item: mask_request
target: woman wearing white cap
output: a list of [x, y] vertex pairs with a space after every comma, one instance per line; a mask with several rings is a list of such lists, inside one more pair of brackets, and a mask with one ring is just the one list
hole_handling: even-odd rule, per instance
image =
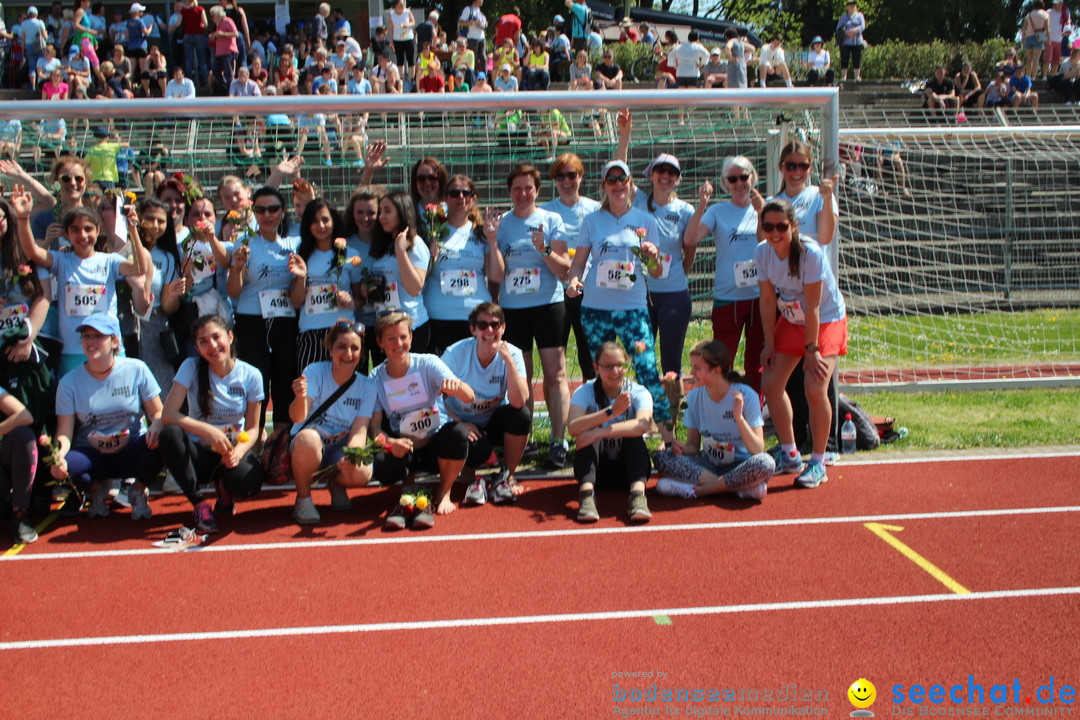
[[[649, 390], [654, 399], [654, 417], [666, 442], [673, 439], [672, 431], [663, 424], [671, 419], [670, 404], [660, 382], [647, 306], [650, 284], [662, 276], [662, 267], [657, 246], [659, 232], [655, 219], [644, 210], [633, 205], [633, 198], [636, 191], [628, 165], [620, 160], [612, 160], [601, 171], [603, 199], [599, 210], [583, 219], [579, 234], [576, 254], [568, 275], [567, 294], [572, 297], [583, 293], [582, 324], [588, 337], [590, 352], [596, 357], [604, 342], [620, 340], [632, 359], [637, 381]], [[580, 279], [589, 260], [593, 264], [584, 283]]]
[[811, 48], [804, 63], [808, 68], [807, 79], [810, 84], [815, 86], [823, 84], [829, 86], [833, 85], [835, 78], [835, 72], [831, 67], [831, 58], [829, 52], [823, 47], [823, 39], [819, 36], [815, 36], [810, 43]]
[[[50, 468], [54, 478], [71, 480], [80, 493], [90, 491], [89, 518], [101, 518], [109, 515], [105, 479], [130, 475], [133, 468], [136, 481], [126, 489], [134, 520], [149, 520], [151, 512], [146, 500], [146, 485], [156, 478], [162, 467], [162, 459], [155, 449], [162, 426], [160, 388], [149, 368], [140, 360], [118, 357], [120, 330], [118, 319], [105, 313], [95, 313], [85, 317], [77, 328], [86, 362], [63, 377], [57, 387], [56, 463]], [[68, 512], [78, 512], [77, 494], [73, 492], [65, 506]], [[144, 417], [150, 425], [147, 431]]]

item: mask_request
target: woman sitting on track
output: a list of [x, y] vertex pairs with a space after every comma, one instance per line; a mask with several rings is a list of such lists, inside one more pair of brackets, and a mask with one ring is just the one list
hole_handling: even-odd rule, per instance
[[[388, 433], [391, 450], [375, 460], [373, 476], [386, 486], [404, 480], [411, 470], [438, 471], [440, 480], [433, 506], [427, 507], [412, 519], [414, 528], [433, 527], [435, 514], [450, 514], [456, 509], [450, 498], [451, 487], [463, 468], [468, 452], [468, 431], [464, 424], [451, 421], [441, 408], [440, 395], [452, 396], [465, 404], [475, 400], [473, 389], [454, 375], [438, 357], [425, 354], [412, 354], [410, 350], [413, 339], [410, 316], [400, 311], [391, 311], [377, 318], [376, 339], [387, 359], [374, 372], [373, 377], [378, 393], [378, 407], [372, 419], [372, 427]], [[386, 528], [393, 530], [404, 528], [408, 519], [399, 504], [387, 517]]]
[[11, 490], [11, 536], [14, 543], [30, 543], [39, 539], [34, 527], [28, 520], [28, 513], [38, 457], [37, 446], [32, 427], [34, 419], [19, 399], [0, 387], [0, 412], [4, 417], [0, 424], [0, 469], [6, 477]]
[[647, 504], [645, 489], [650, 470], [649, 453], [642, 436], [649, 431], [653, 420], [653, 399], [647, 389], [625, 377], [628, 366], [627, 352], [616, 343], [608, 341], [601, 344], [595, 356], [596, 379], [583, 384], [575, 391], [571, 400], [569, 434], [576, 439], [574, 474], [579, 483], [579, 507], [577, 518], [579, 522], [594, 522], [599, 519], [594, 490], [597, 485], [621, 488], [630, 487], [629, 519], [634, 522], [647, 522], [652, 516]]
[[[453, 373], [475, 390], [476, 398], [468, 404], [450, 396], [443, 401], [450, 418], [463, 423], [468, 432], [469, 448], [466, 466], [473, 470], [491, 458], [495, 444], [504, 445], [504, 465], [490, 488], [494, 503], [514, 501], [521, 489], [515, 478], [531, 428], [531, 412], [527, 406], [528, 390], [524, 361], [520, 349], [504, 341], [505, 316], [501, 307], [490, 301], [474, 307], [469, 317], [469, 324], [473, 337], [456, 342], [443, 354], [442, 359]], [[475, 478], [466, 492], [465, 503], [480, 505], [487, 501], [487, 489], [483, 478]]]
[[682, 420], [687, 432], [685, 444], [677, 441], [671, 447], [658, 453], [654, 463], [662, 476], [656, 487], [658, 493], [687, 499], [725, 492], [736, 492], [740, 497], [761, 501], [767, 493], [767, 482], [775, 470], [774, 460], [765, 451], [761, 404], [757, 394], [732, 368], [731, 354], [721, 340], [699, 341], [690, 351], [690, 364], [695, 387], [686, 397], [687, 407]]
[[760, 391], [761, 380], [760, 353], [763, 346], [763, 331], [760, 315], [757, 276], [753, 263], [753, 255], [758, 242], [758, 213], [765, 201], [755, 187], [759, 176], [749, 159], [739, 156], [726, 158], [722, 166], [720, 185], [731, 194], [731, 199], [707, 209], [713, 190], [711, 183], [705, 182], [699, 192], [699, 202], [687, 227], [687, 234], [696, 237], [697, 244], [712, 234], [716, 250], [714, 285], [714, 301], [711, 319], [713, 336], [726, 346], [730, 357], [735, 357], [741, 338], [745, 333], [746, 345], [744, 378], [755, 391]]
[[[190, 357], [181, 364], [165, 402], [163, 420], [166, 426], [160, 437], [160, 452], [167, 468], [194, 507], [196, 531], [215, 532], [219, 529], [215, 516], [232, 516], [234, 509], [234, 496], [253, 497], [261, 488], [263, 480], [262, 468], [252, 449], [258, 438], [256, 430], [265, 396], [261, 373], [253, 366], [236, 358], [236, 340], [226, 321], [216, 314], [199, 317], [191, 330], [198, 357]], [[214, 482], [218, 500], [214, 509], [200, 496], [199, 481]], [[186, 399], [188, 413], [181, 413]]]
[[[602, 171], [604, 201], [600, 209], [583, 220], [578, 242], [578, 250], [569, 273], [566, 293], [572, 297], [583, 292], [582, 323], [589, 340], [590, 351], [598, 354], [604, 342], [618, 339], [628, 348], [632, 348], [636, 377], [651, 393], [656, 403], [656, 419], [658, 424], [671, 419], [670, 404], [660, 382], [647, 306], [648, 289], [646, 274], [657, 279], [663, 272], [654, 240], [657, 236], [656, 223], [646, 211], [631, 206], [635, 190], [628, 166], [624, 162], [616, 160], [606, 164]], [[670, 429], [661, 424], [660, 432], [666, 443], [674, 438]], [[580, 279], [586, 264], [591, 260], [593, 266], [584, 284]]]
[[[80, 334], [83, 354], [87, 359], [60, 380], [57, 390], [56, 462], [50, 470], [58, 481], [69, 477], [79, 492], [71, 493], [61, 514], [77, 514], [81, 504], [72, 504], [79, 494], [89, 490], [91, 497], [88, 513], [89, 518], [104, 518], [109, 512], [105, 479], [135, 475], [136, 481], [126, 489], [133, 520], [149, 520], [152, 514], [146, 499], [146, 487], [156, 478], [162, 467], [162, 459], [156, 450], [162, 425], [160, 387], [143, 361], [116, 356], [120, 346], [120, 327], [115, 317], [101, 311], [85, 317], [75, 330]], [[149, 431], [144, 424], [144, 416], [149, 422]]]
[[329, 328], [323, 340], [330, 360], [310, 363], [293, 383], [295, 398], [289, 409], [290, 417], [293, 422], [292, 471], [297, 493], [293, 513], [295, 521], [302, 525], [319, 523], [321, 519], [311, 497], [312, 478], [317, 471], [336, 466], [336, 472], [330, 472], [328, 484], [332, 511], [351, 510], [351, 502], [346, 489], [365, 486], [372, 478], [372, 466], [365, 464], [358, 465], [344, 458], [344, 447], [362, 448], [367, 444], [368, 427], [375, 408], [377, 394], [373, 380], [357, 372], [363, 353], [364, 329], [350, 320], [342, 319]]
[[[767, 202], [761, 212], [761, 229], [766, 241], [757, 247], [754, 257], [760, 288], [761, 313], [765, 334], [762, 356], [763, 374], [762, 385], [782, 448], [780, 472], [799, 472], [796, 485], [812, 488], [827, 480], [824, 458], [831, 420], [831, 409], [827, 388], [839, 355], [847, 353], [847, 331], [846, 308], [824, 250], [818, 243], [800, 234], [800, 228], [794, 208], [785, 200], [775, 199]], [[813, 458], [804, 468], [795, 443], [791, 406], [785, 387], [793, 370], [802, 361], [805, 365], [805, 395], [809, 408]]]

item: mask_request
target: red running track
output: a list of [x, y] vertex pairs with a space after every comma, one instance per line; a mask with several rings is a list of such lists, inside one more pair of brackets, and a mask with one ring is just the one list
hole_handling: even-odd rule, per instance
[[[281, 496], [246, 505], [208, 552], [146, 552], [147, 538], [131, 539], [135, 530], [157, 537], [191, 512], [174, 497], [154, 501], [156, 527], [130, 524], [122, 512], [106, 521], [60, 527], [0, 566], [0, 598], [8, 611], [0, 642], [7, 706], [54, 718], [109, 714], [120, 717], [530, 717], [567, 714], [597, 716], [630, 707], [667, 712], [671, 704], [614, 702], [613, 682], [647, 685], [658, 680], [612, 679], [612, 673], [660, 669], [668, 686], [756, 689], [760, 700], [739, 705], [766, 708], [792, 704], [762, 701], [765, 688], [815, 688], [829, 698], [808, 704], [835, 714], [852, 710], [843, 693], [861, 675], [878, 685], [878, 715], [891, 713], [887, 689], [897, 683], [959, 683], [972, 673], [986, 686], [1015, 679], [1033, 689], [1050, 678], [1077, 686], [1080, 654], [1072, 641], [1080, 624], [1080, 595], [989, 597], [992, 592], [1080, 586], [1074, 457], [1021, 460], [840, 466], [830, 470], [831, 482], [814, 492], [786, 489], [791, 478], [777, 478], [761, 507], [734, 500], [693, 504], [657, 497], [650, 500], [657, 517], [644, 529], [630, 529], [604, 511], [624, 511], [622, 494], [602, 495], [600, 527], [583, 532], [570, 518], [570, 483], [533, 480], [517, 507], [465, 509], [439, 521], [435, 532], [385, 535], [376, 522], [395, 491], [363, 491], [355, 511], [308, 532], [287, 524], [291, 498]], [[863, 525], [873, 520], [905, 529], [892, 533], [976, 597], [965, 601]], [[102, 644], [13, 649], [9, 644], [57, 639]], [[685, 713], [732, 710], [734, 703], [675, 703]], [[235, 635], [290, 627], [296, 636], [239, 637]], [[1055, 507], [1058, 512], [984, 514]], [[136, 642], [147, 634], [174, 634], [155, 642]], [[53, 557], [55, 553], [88, 552], [90, 557]], [[953, 512], [947, 517], [889, 517]], [[99, 554], [113, 549], [135, 552], [114, 557]], [[909, 600], [885, 605], [872, 603], [900, 596]], [[415, 627], [425, 621], [445, 621], [442, 627]]]

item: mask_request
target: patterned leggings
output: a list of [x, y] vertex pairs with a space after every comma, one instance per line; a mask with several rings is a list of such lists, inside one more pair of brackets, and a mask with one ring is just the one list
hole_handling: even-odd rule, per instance
[[664, 450], [656, 454], [654, 462], [660, 475], [696, 485], [703, 469], [722, 477], [728, 489], [733, 492], [755, 487], [772, 477], [775, 467], [775, 460], [767, 453], [760, 453], [752, 456], [744, 462], [722, 466], [716, 464], [703, 454], [691, 455], [678, 455], [670, 450]]
[[[603, 342], [620, 340], [626, 349], [634, 368], [637, 382], [648, 389], [654, 400], [654, 420], [658, 423], [670, 420], [672, 416], [669, 402], [660, 381], [648, 312], [646, 308], [627, 310], [601, 310], [589, 308], [581, 308], [581, 319], [588, 341], [591, 356], [595, 357]], [[641, 341], [645, 349], [641, 352], [636, 352], [635, 343]]]

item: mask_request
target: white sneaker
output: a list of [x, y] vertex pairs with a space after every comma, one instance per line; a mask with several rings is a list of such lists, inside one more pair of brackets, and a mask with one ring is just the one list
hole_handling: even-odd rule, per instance
[[352, 509], [352, 503], [346, 488], [342, 487], [332, 479], [328, 481], [328, 487], [331, 498], [331, 510], [339, 512], [348, 511]]
[[465, 495], [465, 503], [471, 505], [484, 505], [487, 501], [487, 492], [484, 479], [477, 476], [469, 486]]
[[666, 478], [660, 478], [655, 488], [656, 492], [659, 494], [671, 497], [678, 497], [686, 499], [692, 499], [696, 498], [696, 486], [665, 477]]
[[131, 518], [135, 521], [142, 521], [151, 519], [152, 513], [147, 501], [146, 491], [132, 484], [127, 487], [127, 498], [130, 504], [131, 510]]
[[130, 508], [131, 504], [128, 495], [128, 489], [132, 486], [123, 479], [113, 479], [109, 481], [110, 487], [107, 494], [120, 506]]
[[305, 498], [298, 498], [295, 503], [293, 513], [294, 520], [299, 524], [304, 525], [310, 525], [317, 524], [322, 520], [316, 508], [311, 497]]
[[832, 451], [825, 451], [823, 458], [823, 464], [827, 466], [832, 466], [836, 464], [839, 459], [839, 453]]
[[763, 482], [752, 488], [741, 490], [735, 494], [741, 499], [746, 499], [761, 502], [767, 494], [767, 482]]

